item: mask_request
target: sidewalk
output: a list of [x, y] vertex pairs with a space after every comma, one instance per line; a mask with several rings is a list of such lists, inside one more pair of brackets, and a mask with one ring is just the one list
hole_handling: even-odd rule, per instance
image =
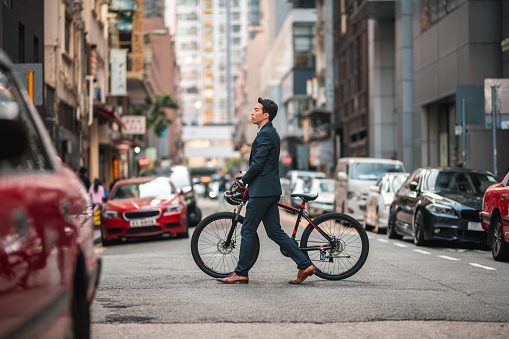
[[[218, 200], [200, 197], [197, 199], [197, 203], [200, 208], [202, 212], [202, 219], [209, 215], [218, 211]], [[94, 246], [101, 246], [101, 234], [99, 226], [95, 226], [94, 233]], [[226, 202], [226, 210], [232, 210], [230, 205]]]

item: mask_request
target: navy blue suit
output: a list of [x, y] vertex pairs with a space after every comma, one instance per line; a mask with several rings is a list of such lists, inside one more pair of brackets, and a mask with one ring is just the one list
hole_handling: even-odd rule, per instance
[[267, 235], [289, 254], [301, 271], [312, 265], [311, 261], [307, 258], [292, 239], [281, 229], [279, 213], [277, 205], [282, 191], [279, 176], [280, 137], [271, 122], [266, 122], [261, 128], [252, 144], [248, 171], [242, 176], [242, 181], [248, 185], [248, 191], [250, 199], [246, 207], [245, 219], [241, 231], [241, 244], [238, 264], [235, 270], [239, 276], [248, 276], [249, 264], [253, 251], [254, 239], [259, 223], [263, 222]]

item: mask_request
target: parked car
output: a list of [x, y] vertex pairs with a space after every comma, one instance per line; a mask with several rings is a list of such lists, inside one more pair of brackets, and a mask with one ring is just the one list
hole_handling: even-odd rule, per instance
[[346, 157], [338, 160], [333, 177], [335, 181], [335, 202], [334, 211], [351, 215], [351, 216], [360, 221], [364, 220], [366, 201], [368, 195], [369, 187], [375, 185], [383, 174], [390, 172], [405, 172], [404, 164], [401, 161], [388, 159], [355, 157], [350, 158]]
[[320, 194], [317, 199], [313, 201], [308, 202], [308, 211], [311, 216], [318, 216], [325, 213], [329, 213], [333, 211], [334, 195], [334, 179], [312, 179], [309, 188], [309, 192]]
[[509, 172], [508, 172], [501, 183], [491, 185], [485, 192], [483, 200], [483, 206], [481, 214], [481, 220], [483, 229], [487, 232], [488, 236], [487, 243], [491, 248], [493, 258], [498, 261], [509, 261], [509, 180]]
[[440, 240], [485, 243], [487, 237], [481, 226], [479, 213], [481, 212], [483, 196], [487, 188], [498, 181], [492, 174], [486, 171], [446, 167], [428, 167], [417, 169], [410, 175], [394, 197], [390, 212], [387, 233], [389, 238], [399, 238], [403, 236], [412, 236], [416, 245], [420, 246], [431, 240]]
[[181, 165], [176, 165], [169, 168], [156, 170], [153, 176], [168, 176], [177, 189], [179, 193], [183, 195], [187, 206], [187, 218], [189, 227], [198, 225], [202, 218], [202, 213], [197, 203], [197, 201], [194, 186], [189, 169], [185, 166]]
[[25, 89], [11, 68], [11, 64], [4, 53], [0, 50], [0, 142], [3, 146], [0, 155], [0, 338], [27, 338], [31, 337], [58, 338], [88, 338], [90, 334], [90, 304], [94, 299], [100, 273], [101, 261], [94, 253], [92, 207], [85, 187], [79, 177], [57, 158], [56, 151], [38, 113], [32, 105]]
[[285, 180], [281, 181], [282, 185], [282, 190], [284, 193], [282, 201], [287, 205], [291, 205], [292, 203], [290, 196], [294, 192], [296, 183], [298, 179], [303, 179], [307, 178], [309, 180], [313, 178], [321, 178], [326, 179], [326, 174], [322, 172], [314, 171], [291, 170], [286, 173], [284, 178]]
[[376, 186], [371, 186], [366, 201], [366, 208], [363, 226], [367, 230], [372, 230], [378, 233], [385, 233], [387, 227], [389, 211], [392, 201], [393, 201], [395, 192], [399, 189], [410, 173], [398, 173], [390, 172], [383, 175], [379, 180]]
[[187, 215], [186, 204], [183, 197], [178, 192], [175, 186], [168, 177], [143, 177], [134, 179], [120, 180], [114, 185], [110, 196], [103, 208], [101, 215], [101, 237], [103, 245], [107, 246], [127, 239], [152, 236], [188, 238]]

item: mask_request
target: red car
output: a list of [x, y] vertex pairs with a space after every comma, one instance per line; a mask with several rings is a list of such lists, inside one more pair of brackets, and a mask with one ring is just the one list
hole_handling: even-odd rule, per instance
[[5, 55], [0, 50], [0, 142], [3, 146], [0, 152], [0, 338], [90, 338], [90, 304], [94, 298], [100, 273], [100, 259], [94, 255], [92, 210], [85, 187], [79, 178], [60, 161], [37, 111], [33, 107], [23, 86], [15, 76]]
[[483, 204], [483, 208], [481, 214], [482, 226], [485, 231], [488, 232], [488, 245], [491, 246], [493, 258], [498, 261], [509, 261], [509, 212], [508, 208], [509, 196], [509, 174], [508, 172], [502, 182], [489, 186], [484, 195]]
[[111, 194], [101, 211], [101, 236], [103, 245], [107, 246], [123, 240], [148, 236], [156, 236], [188, 238], [187, 216], [187, 208], [184, 200], [168, 177], [145, 177], [119, 181], [113, 186]]

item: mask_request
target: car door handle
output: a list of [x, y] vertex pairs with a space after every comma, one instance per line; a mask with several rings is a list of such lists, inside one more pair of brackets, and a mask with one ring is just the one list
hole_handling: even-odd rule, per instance
[[501, 196], [501, 200], [505, 200], [505, 198], [506, 194], [502, 194]]

